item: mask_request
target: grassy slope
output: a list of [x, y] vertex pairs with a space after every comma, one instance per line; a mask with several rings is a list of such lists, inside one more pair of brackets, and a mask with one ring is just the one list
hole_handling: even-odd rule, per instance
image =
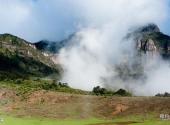
[[[69, 88], [68, 89], [64, 88], [57, 90], [43, 90], [40, 85], [52, 82], [48, 80], [25, 80], [21, 82], [15, 81], [8, 81], [0, 82], [0, 118], [3, 117], [4, 118], [4, 122], [0, 124], [5, 125], [67, 125], [88, 125], [92, 124], [97, 125], [121, 125], [117, 123], [120, 122], [134, 121], [139, 123], [133, 125], [169, 125], [170, 121], [161, 121], [159, 118], [159, 114], [166, 113], [170, 113], [170, 98], [150, 97], [112, 97], [96, 96], [88, 95], [88, 93], [73, 89]], [[99, 119], [106, 119], [106, 117], [109, 121]], [[63, 91], [65, 93], [57, 92], [59, 91]], [[105, 124], [98, 124], [99, 122]], [[85, 93], [86, 95], [81, 95]]]

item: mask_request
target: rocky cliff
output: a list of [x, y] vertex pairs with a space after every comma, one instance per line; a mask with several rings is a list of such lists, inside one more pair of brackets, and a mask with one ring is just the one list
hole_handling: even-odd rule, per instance
[[134, 32], [133, 33], [133, 37], [135, 38], [137, 50], [140, 50], [138, 51], [148, 54], [146, 53], [159, 54], [163, 56], [161, 57], [168, 58], [170, 57], [170, 36], [163, 34], [159, 29], [157, 25], [153, 24], [148, 24], [150, 25], [144, 26], [140, 28]]

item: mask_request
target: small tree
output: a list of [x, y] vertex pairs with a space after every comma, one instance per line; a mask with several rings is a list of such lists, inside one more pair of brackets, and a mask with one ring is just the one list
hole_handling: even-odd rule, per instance
[[131, 96], [131, 93], [130, 93], [123, 89], [119, 89], [118, 91], [114, 93], [115, 95], [126, 96]]
[[103, 95], [107, 94], [107, 89], [103, 88], [102, 88], [99, 86], [93, 88], [93, 93], [97, 95]]

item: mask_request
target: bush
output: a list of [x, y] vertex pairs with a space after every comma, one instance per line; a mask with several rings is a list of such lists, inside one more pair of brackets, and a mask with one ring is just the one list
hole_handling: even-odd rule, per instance
[[93, 89], [93, 93], [97, 95], [100, 95], [104, 93], [104, 89], [100, 88], [100, 86], [95, 87]]
[[161, 97], [170, 97], [170, 93], [166, 92], [163, 94], [161, 94], [159, 93], [154, 96]]
[[59, 87], [62, 87], [69, 88], [69, 87], [68, 83], [62, 83], [60, 82], [58, 83]]
[[115, 95], [126, 96], [131, 96], [131, 93], [130, 93], [123, 89], [119, 89], [118, 91], [114, 93]]
[[105, 89], [107, 88], [102, 88], [99, 86], [95, 87], [94, 87], [92, 91], [94, 93], [92, 94], [98, 95], [111, 96], [115, 95], [122, 96], [131, 96], [131, 93], [130, 93], [123, 89], [119, 89], [119, 90], [115, 92], [110, 90]]

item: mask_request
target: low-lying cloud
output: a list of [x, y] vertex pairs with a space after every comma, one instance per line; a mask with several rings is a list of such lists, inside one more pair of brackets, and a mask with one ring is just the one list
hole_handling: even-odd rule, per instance
[[[124, 88], [138, 95], [152, 95], [161, 92], [170, 91], [170, 86], [168, 83], [170, 80], [168, 77], [170, 73], [169, 64], [158, 57], [151, 59], [145, 63], [146, 59], [142, 59], [142, 66], [144, 74], [144, 78], [139, 78], [136, 80], [130, 77], [126, 78], [127, 76], [128, 70], [122, 69], [127, 66], [131, 72], [136, 72], [137, 68], [133, 65], [140, 60], [135, 60], [135, 47], [133, 39], [125, 40], [124, 38], [129, 31], [149, 23], [154, 23], [161, 27], [161, 29], [168, 29], [164, 27], [168, 19], [169, 7], [169, 0], [48, 0], [50, 1], [44, 0], [0, 0], [0, 33], [11, 33], [31, 41], [37, 41], [42, 39], [57, 40], [62, 39], [72, 33], [77, 32], [71, 41], [74, 45], [62, 49], [59, 55], [61, 62], [65, 72], [64, 73], [62, 81], [67, 82], [73, 87], [79, 88], [87, 90], [91, 90], [94, 86], [99, 85], [113, 89]], [[123, 70], [123, 77], [119, 77], [117, 70]], [[121, 67], [120, 69], [117, 69], [117, 65]], [[147, 63], [151, 61], [153, 63]]]
[[[151, 59], [145, 54], [143, 58], [141, 64], [142, 67], [133, 67], [136, 61], [140, 61], [135, 58], [136, 51], [135, 50], [135, 44], [133, 39], [124, 39], [129, 31], [152, 22], [160, 25], [166, 20], [168, 11], [167, 1], [155, 0], [113, 0], [102, 1], [95, 0], [91, 1], [89, 0], [74, 3], [77, 7], [77, 11], [80, 11], [84, 21], [83, 25], [79, 28], [79, 32], [76, 33], [75, 37], [71, 40], [74, 44], [70, 47], [65, 48], [61, 50], [60, 55], [61, 62], [65, 71], [63, 78], [63, 82], [68, 82], [71, 86], [87, 90], [91, 90], [94, 86], [99, 85], [112, 89], [116, 89], [121, 88], [127, 89], [137, 95], [152, 95], [161, 92], [170, 91], [170, 85], [167, 84], [170, 80], [167, 76], [162, 74], [170, 71], [168, 65], [158, 57]], [[128, 72], [135, 72], [140, 69], [142, 68], [144, 75], [136, 79], [127, 76]], [[120, 69], [123, 73], [123, 76], [120, 77]], [[121, 68], [117, 70], [117, 66]], [[158, 61], [162, 63], [157, 63]], [[146, 58], [148, 58], [146, 62]], [[128, 66], [128, 70], [126, 70]]]

